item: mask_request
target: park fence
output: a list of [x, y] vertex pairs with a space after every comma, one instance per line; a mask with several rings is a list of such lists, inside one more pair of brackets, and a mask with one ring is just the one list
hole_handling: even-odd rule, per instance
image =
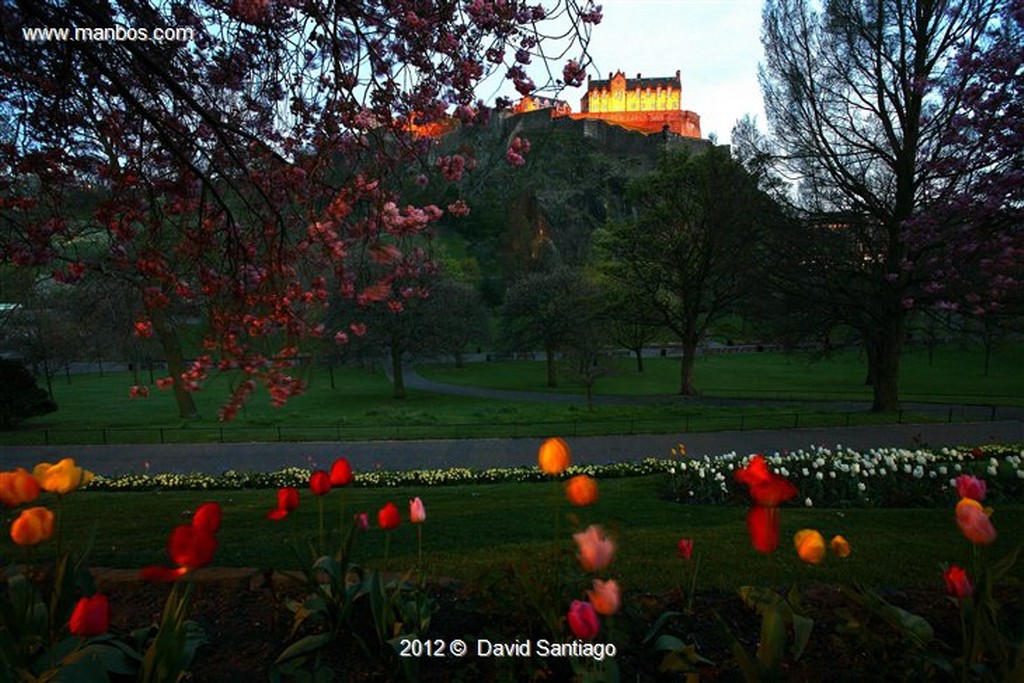
[[343, 421], [322, 425], [280, 425], [262, 426], [229, 424], [164, 427], [44, 428], [24, 429], [0, 435], [0, 444], [19, 445], [163, 444], [190, 443], [341, 442], [350, 441], [544, 437], [556, 435], [566, 437], [710, 432], [809, 428], [885, 424], [910, 424], [995, 421], [1002, 419], [1020, 419], [1014, 409], [990, 405], [936, 406], [916, 405], [912, 410], [902, 410], [894, 414], [878, 414], [862, 411], [832, 412], [747, 412], [724, 415], [693, 415], [668, 418], [584, 419], [519, 422], [409, 422], [385, 424], [354, 424]]

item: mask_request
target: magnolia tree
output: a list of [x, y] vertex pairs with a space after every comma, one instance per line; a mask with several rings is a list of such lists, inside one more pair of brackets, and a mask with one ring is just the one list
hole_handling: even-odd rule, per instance
[[[196, 413], [191, 395], [212, 372], [229, 372], [234, 388], [220, 416], [230, 419], [259, 383], [265, 384], [277, 406], [304, 388], [291, 369], [305, 339], [333, 335], [339, 344], [363, 329], [358, 307], [343, 330], [327, 330], [325, 309], [334, 296], [401, 309], [404, 297], [430, 295], [399, 284], [426, 265], [414, 245], [447, 212], [463, 215], [469, 208], [461, 200], [449, 206], [407, 205], [400, 196], [401, 178], [414, 172], [425, 183], [456, 183], [473, 162], [461, 156], [430, 159], [431, 141], [420, 133], [452, 115], [464, 124], [481, 123], [491, 112], [474, 94], [484, 78], [508, 78], [522, 95], [539, 88], [529, 75], [542, 65], [549, 87], [582, 82], [590, 28], [600, 20], [600, 6], [569, 0], [545, 7], [516, 0], [182, 0], [26, 0], [3, 4], [0, 52], [0, 219], [0, 260], [68, 284], [99, 277], [123, 280], [136, 293], [135, 335], [158, 339], [170, 370], [159, 386], [173, 390], [183, 417]], [[183, 321], [202, 321], [202, 352], [190, 359], [180, 337]], [[520, 161], [525, 141], [510, 141], [509, 164]]]

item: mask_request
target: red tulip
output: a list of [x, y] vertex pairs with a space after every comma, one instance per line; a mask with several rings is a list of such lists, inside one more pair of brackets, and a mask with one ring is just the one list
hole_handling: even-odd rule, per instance
[[973, 591], [973, 587], [968, 578], [966, 571], [953, 564], [942, 574], [945, 581], [948, 593], [957, 598], [962, 598], [970, 596]]
[[333, 486], [344, 486], [350, 484], [354, 479], [352, 471], [349, 462], [344, 458], [338, 458], [332, 465], [330, 473], [330, 484]]
[[321, 496], [326, 495], [330, 490], [332, 485], [330, 477], [327, 472], [321, 470], [317, 470], [310, 475], [309, 485], [310, 489], [314, 495]]
[[364, 512], [355, 515], [354, 518], [357, 525], [361, 530], [367, 530], [369, 527], [369, 522], [368, 513]]
[[754, 548], [760, 552], [767, 553], [773, 552], [778, 545], [779, 521], [777, 506], [796, 495], [797, 491], [795, 486], [783, 477], [768, 471], [766, 460], [760, 455], [755, 455], [746, 467], [736, 471], [735, 476], [737, 480], [747, 486], [754, 504], [748, 513], [747, 520], [748, 530]]
[[691, 560], [693, 548], [693, 539], [680, 539], [678, 543], [678, 553], [679, 557], [685, 560]]
[[987, 485], [985, 481], [971, 475], [961, 474], [955, 480], [955, 486], [959, 496], [962, 498], [969, 498], [978, 501], [983, 501], [987, 492]]
[[395, 503], [389, 502], [378, 511], [378, 524], [381, 529], [389, 530], [397, 527], [400, 523], [400, 513]]
[[791, 482], [767, 469], [767, 464], [762, 455], [755, 455], [747, 466], [735, 472], [735, 478], [747, 486], [754, 503], [764, 506], [776, 506], [796, 495], [798, 489]]
[[70, 632], [74, 635], [85, 638], [105, 633], [109, 627], [110, 615], [109, 602], [107, 596], [100, 594], [96, 594], [90, 597], [84, 597], [79, 600], [70, 618], [69, 624]]
[[216, 503], [206, 503], [197, 510], [193, 517], [192, 523], [178, 526], [172, 531], [168, 540], [167, 553], [177, 568], [170, 568], [154, 566], [143, 568], [141, 573], [142, 579], [159, 582], [166, 582], [176, 580], [190, 571], [210, 564], [219, 543], [214, 534], [219, 527], [221, 518], [220, 506]]
[[216, 533], [220, 528], [222, 517], [222, 511], [220, 506], [215, 502], [208, 502], [201, 505], [196, 511], [193, 516], [192, 525], [205, 530], [212, 534]]
[[268, 519], [275, 520], [279, 520], [285, 518], [290, 512], [296, 510], [299, 504], [299, 493], [297, 488], [293, 487], [283, 487], [278, 489], [277, 496], [277, 507], [267, 514]]
[[572, 602], [567, 617], [570, 628], [576, 637], [585, 640], [591, 640], [596, 637], [600, 629], [600, 622], [595, 607], [589, 602], [576, 600]]
[[750, 508], [747, 518], [748, 531], [754, 548], [758, 551], [764, 553], [771, 553], [777, 548], [779, 537], [779, 517], [778, 508], [771, 506], [754, 505]]

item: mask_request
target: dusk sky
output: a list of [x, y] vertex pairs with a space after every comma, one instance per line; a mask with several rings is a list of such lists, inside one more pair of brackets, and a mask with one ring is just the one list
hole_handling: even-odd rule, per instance
[[[745, 114], [756, 115], [762, 128], [766, 124], [757, 79], [757, 66], [762, 57], [760, 40], [761, 0], [598, 0], [603, 6], [604, 19], [593, 31], [591, 51], [595, 63], [588, 71], [592, 78], [607, 78], [610, 71], [622, 70], [630, 79], [640, 73], [646, 77], [672, 76], [679, 69], [682, 81], [682, 108], [700, 114], [702, 135], [717, 134], [719, 142], [727, 143], [734, 123]], [[564, 90], [560, 96], [577, 112], [585, 88]], [[538, 74], [533, 77], [539, 83], [543, 78]]]

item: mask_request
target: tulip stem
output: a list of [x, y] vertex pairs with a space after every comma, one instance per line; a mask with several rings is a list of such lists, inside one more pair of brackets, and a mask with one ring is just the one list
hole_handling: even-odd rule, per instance
[[323, 496], [318, 496], [319, 530], [318, 555], [322, 556], [325, 552], [324, 510], [324, 503]]
[[385, 531], [385, 541], [384, 564], [388, 562], [390, 554], [391, 530], [389, 529]]
[[416, 525], [417, 532], [418, 550], [418, 566], [422, 578], [424, 575], [422, 555], [422, 523]]
[[692, 574], [691, 575], [691, 580], [687, 600], [687, 613], [692, 614], [696, 583], [700, 565], [700, 554], [698, 553], [695, 558], [695, 562]]

